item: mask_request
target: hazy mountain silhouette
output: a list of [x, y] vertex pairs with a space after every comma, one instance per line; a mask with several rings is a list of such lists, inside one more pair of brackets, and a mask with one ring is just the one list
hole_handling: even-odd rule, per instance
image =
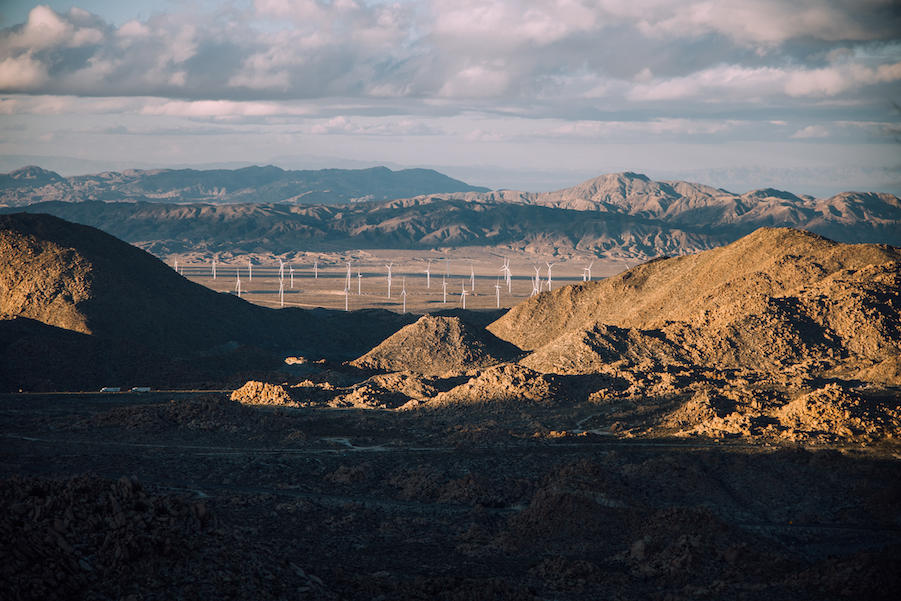
[[381, 167], [354, 170], [338, 169], [287, 171], [270, 165], [263, 167], [253, 166], [236, 169], [213, 169], [209, 170], [177, 169], [130, 170], [64, 178], [55, 173], [31, 165], [0, 176], [0, 206], [22, 206], [38, 201], [80, 202], [89, 200], [128, 201], [140, 200], [153, 202], [188, 203], [200, 202], [218, 204], [245, 203], [330, 204], [367, 200], [388, 200], [433, 193], [483, 191], [488, 189], [471, 186], [429, 169], [409, 169], [394, 171]]

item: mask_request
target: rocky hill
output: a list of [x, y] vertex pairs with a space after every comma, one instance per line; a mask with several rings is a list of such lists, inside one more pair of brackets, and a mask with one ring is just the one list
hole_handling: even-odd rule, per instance
[[440, 375], [450, 372], [457, 372], [487, 367], [511, 360], [520, 354], [520, 350], [513, 345], [500, 340], [484, 329], [470, 325], [458, 317], [425, 315], [415, 323], [405, 327], [351, 364], [362, 368], [389, 371], [402, 371], [407, 370], [428, 375]]
[[[245, 344], [281, 349], [285, 352], [356, 356], [372, 347], [412, 319], [385, 311], [359, 312], [356, 320], [343, 320], [347, 327], [334, 327], [332, 314], [326, 311], [274, 310], [253, 305], [230, 294], [220, 294], [187, 280], [150, 254], [91, 227], [70, 223], [48, 215], [15, 214], [0, 216], [0, 255], [5, 258], [0, 270], [0, 316], [25, 318], [64, 330], [86, 334], [108, 341], [123, 341], [157, 352], [182, 356], [205, 352], [219, 352]], [[327, 329], [331, 336], [322, 336]]]
[[864, 369], [897, 363], [901, 348], [901, 249], [879, 245], [843, 245], [800, 230], [764, 228], [730, 245], [694, 255], [655, 260], [600, 282], [587, 282], [543, 293], [520, 304], [488, 327], [497, 336], [533, 353], [523, 364], [544, 372], [591, 373], [610, 363], [625, 359], [633, 365], [647, 360], [659, 364], [706, 365], [777, 372], [792, 364], [818, 374], [850, 363]]
[[367, 200], [387, 200], [441, 192], [488, 191], [484, 188], [473, 187], [430, 169], [408, 169], [394, 172], [384, 167], [356, 170], [334, 169], [298, 171], [284, 170], [273, 166], [207, 170], [181, 169], [130, 170], [71, 177], [67, 178], [35, 166], [28, 166], [0, 176], [0, 206], [13, 207], [48, 201], [79, 202], [93, 200], [223, 204], [246, 203], [330, 204]]

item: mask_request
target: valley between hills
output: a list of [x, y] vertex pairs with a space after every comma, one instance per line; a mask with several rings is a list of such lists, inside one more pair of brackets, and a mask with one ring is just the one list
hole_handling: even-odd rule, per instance
[[[8, 208], [0, 216], [0, 441], [0, 588], [16, 599], [696, 599], [893, 599], [901, 582], [901, 254], [898, 243], [901, 202], [887, 195], [850, 194], [824, 200], [767, 191], [742, 196], [620, 173], [549, 195], [455, 190], [413, 198], [333, 205], [178, 205], [155, 202], [50, 202]], [[283, 280], [284, 304], [278, 293], [278, 259], [294, 271], [296, 289]], [[454, 294], [445, 304], [440, 283], [445, 272]], [[508, 285], [499, 269], [506, 258], [515, 272]], [[396, 265], [390, 301], [385, 263]], [[544, 280], [533, 295], [535, 266]], [[213, 257], [222, 275], [212, 279]]]

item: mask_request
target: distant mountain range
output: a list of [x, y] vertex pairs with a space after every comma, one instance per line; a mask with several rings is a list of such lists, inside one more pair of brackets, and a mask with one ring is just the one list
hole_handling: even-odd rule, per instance
[[[314, 198], [361, 198], [390, 196], [393, 189], [378, 185], [404, 173], [380, 169], [310, 172], [307, 183], [338, 176], [357, 185], [334, 190], [297, 194], [296, 173], [272, 168], [250, 168], [231, 171], [199, 172], [191, 171], [129, 172], [67, 179], [33, 167], [0, 177], [0, 197], [17, 199], [1, 212], [43, 212], [98, 228], [161, 256], [185, 253], [290, 253], [300, 251], [375, 249], [441, 249], [478, 246], [518, 250], [552, 256], [582, 254], [643, 258], [696, 252], [726, 245], [761, 227], [788, 227], [807, 230], [844, 243], [879, 243], [901, 246], [901, 199], [883, 193], [844, 193], [824, 200], [771, 189], [756, 190], [740, 195], [705, 185], [677, 181], [656, 182], [639, 173], [608, 174], [556, 192], [481, 191], [431, 172], [417, 173], [421, 178], [461, 186], [462, 190], [439, 192], [392, 200], [330, 204], [306, 204]], [[131, 190], [130, 202], [90, 197], [76, 190], [101, 189], [106, 177], [110, 182], [109, 191], [123, 197]], [[259, 203], [234, 201], [282, 197], [283, 201]], [[50, 201], [55, 193], [80, 202]], [[205, 198], [202, 203], [188, 201], [195, 196]]]
[[87, 201], [130, 201], [225, 204], [246, 203], [327, 204], [406, 198], [424, 194], [458, 192], [488, 192], [487, 188], [474, 187], [429, 169], [409, 169], [393, 171], [385, 167], [375, 167], [367, 169], [328, 169], [305, 171], [287, 171], [274, 166], [208, 170], [178, 169], [130, 170], [89, 175], [66, 177], [36, 166], [28, 166], [0, 176], [0, 206], [19, 206], [48, 201], [76, 202]]

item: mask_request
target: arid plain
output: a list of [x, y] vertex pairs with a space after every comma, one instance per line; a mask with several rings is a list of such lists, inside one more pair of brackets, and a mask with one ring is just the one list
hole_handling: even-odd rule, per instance
[[[2, 435], [0, 546], [8, 561], [0, 571], [0, 583], [11, 598], [159, 599], [246, 598], [299, 599], [889, 599], [901, 583], [901, 249], [887, 244], [841, 244], [796, 228], [762, 228], [720, 246], [670, 257], [597, 256], [590, 281], [581, 279], [590, 255], [538, 244], [403, 250], [319, 249], [289, 256], [252, 250], [219, 262], [215, 282], [208, 250], [167, 253], [166, 263], [93, 228], [44, 215], [12, 214], [2, 218]], [[278, 256], [295, 269], [295, 289], [284, 281], [284, 309], [278, 295]], [[509, 290], [500, 271], [506, 256], [514, 275]], [[541, 293], [531, 296], [535, 266], [541, 266]], [[351, 282], [345, 312], [346, 261], [351, 260]], [[392, 299], [387, 298], [387, 267], [392, 262]], [[555, 263], [549, 291], [545, 261]], [[252, 281], [245, 272], [247, 259], [255, 261]], [[233, 293], [240, 267], [242, 298]], [[447, 305], [440, 284], [447, 269]], [[408, 314], [402, 312], [404, 276]], [[99, 393], [101, 385], [125, 391]]]

